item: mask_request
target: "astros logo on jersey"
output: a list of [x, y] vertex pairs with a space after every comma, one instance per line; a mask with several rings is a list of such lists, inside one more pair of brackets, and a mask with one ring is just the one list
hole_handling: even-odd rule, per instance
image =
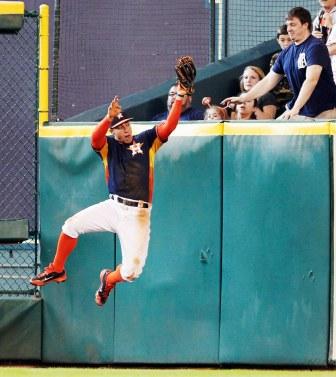
[[143, 144], [144, 143], [134, 143], [128, 147], [129, 148], [127, 149], [132, 151], [132, 156], [135, 156], [137, 154], [143, 154], [143, 152], [141, 148]]

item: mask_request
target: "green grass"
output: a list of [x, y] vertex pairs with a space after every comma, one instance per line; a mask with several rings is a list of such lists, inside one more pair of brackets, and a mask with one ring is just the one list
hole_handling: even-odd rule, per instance
[[211, 369], [207, 368], [189, 369], [172, 368], [156, 369], [143, 368], [139, 369], [121, 368], [110, 368], [100, 367], [96, 368], [52, 367], [10, 367], [0, 367], [0, 377], [108, 377], [197, 377], [332, 377], [336, 376], [336, 370], [274, 370], [232, 369]]

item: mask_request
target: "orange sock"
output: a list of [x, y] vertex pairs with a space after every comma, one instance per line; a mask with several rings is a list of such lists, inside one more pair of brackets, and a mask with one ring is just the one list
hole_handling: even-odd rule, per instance
[[114, 271], [107, 276], [107, 283], [108, 285], [112, 285], [125, 280], [121, 277], [120, 271], [121, 265], [118, 265], [115, 271]]
[[58, 272], [60, 272], [64, 270], [64, 266], [68, 257], [77, 245], [77, 238], [74, 238], [70, 237], [62, 232], [61, 233], [59, 237], [59, 238], [55, 256], [54, 258], [53, 265], [54, 269]]

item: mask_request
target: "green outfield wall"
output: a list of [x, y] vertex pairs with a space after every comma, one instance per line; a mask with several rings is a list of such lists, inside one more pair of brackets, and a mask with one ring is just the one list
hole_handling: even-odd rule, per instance
[[0, 298], [0, 360], [14, 360], [18, 361], [29, 360], [41, 360], [41, 354], [42, 346], [41, 342], [42, 336], [42, 299], [34, 298], [11, 297], [13, 298]]
[[222, 296], [220, 360], [224, 362], [260, 364], [323, 364], [327, 363], [329, 324], [330, 264], [330, 170], [329, 135], [294, 135], [232, 135], [224, 137], [223, 221]]
[[[332, 144], [333, 125], [328, 123], [261, 123], [257, 122], [214, 124], [201, 122], [181, 123], [157, 155], [155, 170], [155, 190], [152, 215], [152, 229], [148, 260], [141, 278], [130, 284], [119, 284], [105, 307], [96, 307], [94, 300], [101, 268], [114, 267], [120, 260], [119, 240], [112, 234], [83, 234], [67, 265], [68, 281], [62, 285], [52, 284], [41, 289], [43, 303], [41, 362], [74, 363], [239, 364], [324, 366], [328, 365], [331, 296], [332, 234]], [[57, 123], [40, 128], [40, 184], [41, 262], [43, 266], [52, 260], [60, 228], [66, 218], [83, 208], [107, 197], [102, 164], [89, 145], [93, 124], [73, 124]], [[134, 123], [134, 131], [138, 132], [154, 125], [147, 123]]]

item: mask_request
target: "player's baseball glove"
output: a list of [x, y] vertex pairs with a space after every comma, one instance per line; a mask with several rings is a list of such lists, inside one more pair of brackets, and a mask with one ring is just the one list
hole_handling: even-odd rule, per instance
[[182, 89], [186, 90], [187, 94], [192, 94], [194, 91], [194, 81], [196, 77], [196, 69], [195, 65], [191, 56], [182, 56], [177, 59], [177, 61], [175, 66], [175, 70], [177, 77], [178, 83], [179, 83]]

